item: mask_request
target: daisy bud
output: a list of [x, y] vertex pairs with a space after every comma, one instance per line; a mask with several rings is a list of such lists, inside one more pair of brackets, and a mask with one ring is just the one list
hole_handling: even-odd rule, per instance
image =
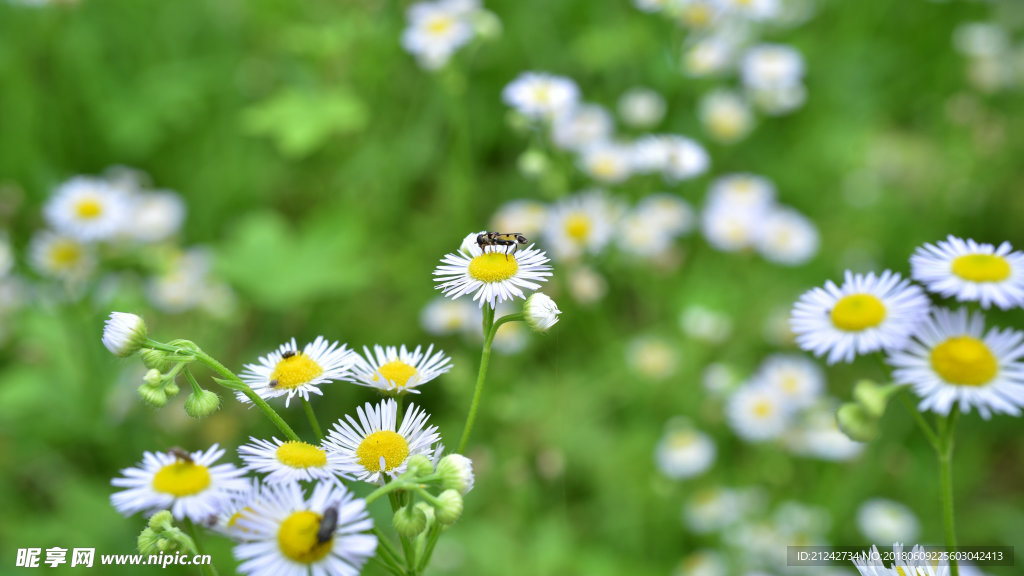
[[146, 527], [139, 535], [137, 541], [137, 546], [138, 550], [141, 554], [148, 555], [157, 554], [157, 544], [160, 538], [152, 528]]
[[150, 406], [157, 408], [162, 407], [167, 403], [167, 395], [162, 388], [143, 385], [138, 388], [138, 393], [143, 402]]
[[464, 495], [470, 491], [474, 485], [474, 476], [471, 460], [466, 457], [459, 454], [451, 454], [443, 457], [438, 464], [437, 471], [441, 476], [442, 482], [442, 489], [447, 490], [455, 490]]
[[435, 507], [435, 514], [438, 521], [442, 524], [447, 525], [452, 524], [458, 520], [462, 513], [463, 509], [463, 499], [457, 490], [449, 489], [442, 492], [438, 497], [438, 503]]
[[185, 411], [190, 417], [198, 419], [209, 416], [218, 410], [220, 405], [219, 397], [211, 391], [203, 389], [189, 395], [185, 402]]
[[172, 378], [164, 387], [164, 391], [169, 399], [175, 396], [180, 392], [180, 388]]
[[554, 301], [549, 297], [541, 292], [537, 292], [527, 298], [524, 308], [524, 313], [527, 324], [535, 331], [541, 333], [545, 332], [558, 321], [558, 316], [561, 312]]
[[168, 510], [163, 510], [154, 514], [149, 518], [148, 527], [153, 530], [158, 532], [173, 529], [173, 518], [172, 513]]
[[419, 454], [409, 458], [407, 465], [407, 474], [414, 478], [430, 475], [434, 471], [434, 467], [431, 461], [426, 455]]
[[152, 388], [156, 388], [160, 387], [162, 379], [162, 375], [160, 371], [154, 368], [149, 370], [148, 370], [143, 379], [144, 385]]
[[518, 169], [522, 175], [528, 178], [536, 178], [543, 175], [547, 171], [550, 164], [546, 155], [541, 150], [530, 148], [522, 153], [517, 160], [517, 165]]
[[856, 402], [865, 409], [868, 414], [875, 418], [881, 418], [884, 414], [888, 401], [893, 394], [899, 391], [900, 387], [895, 385], [884, 386], [868, 380], [862, 380], [856, 384], [853, 393], [853, 397]]
[[478, 37], [484, 40], [492, 40], [501, 36], [502, 32], [502, 24], [499, 18], [492, 12], [485, 10], [478, 10], [472, 15], [471, 24]]
[[141, 352], [142, 359], [145, 366], [151, 369], [155, 369], [161, 372], [167, 372], [173, 367], [173, 362], [169, 359], [170, 353], [163, 351], [150, 348], [144, 348]]
[[878, 433], [878, 421], [862, 405], [854, 403], [845, 403], [839, 409], [836, 416], [838, 425], [841, 431], [852, 440], [860, 442], [868, 442], [874, 439]]
[[423, 532], [427, 524], [427, 518], [422, 509], [415, 507], [411, 509], [407, 507], [401, 507], [395, 513], [393, 517], [393, 524], [396, 530], [399, 534], [408, 538], [412, 538]]
[[110, 352], [119, 357], [128, 357], [140, 351], [147, 337], [147, 328], [142, 318], [133, 314], [118, 312], [112, 312], [106, 322], [103, 331], [102, 342]]

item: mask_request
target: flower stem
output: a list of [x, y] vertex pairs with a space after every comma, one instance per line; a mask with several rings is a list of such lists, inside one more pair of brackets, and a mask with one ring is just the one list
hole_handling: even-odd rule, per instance
[[940, 441], [935, 432], [924, 417], [913, 403], [908, 394], [907, 389], [903, 389], [898, 392], [899, 396], [930, 444], [937, 453], [941, 451]]
[[950, 554], [950, 566], [952, 576], [959, 576], [958, 563], [953, 554], [956, 549], [956, 539], [954, 513], [952, 467], [952, 459], [954, 444], [954, 430], [959, 411], [955, 405], [942, 427], [941, 449], [937, 451], [940, 473], [940, 485], [945, 533], [945, 542], [947, 550]]
[[475, 419], [481, 397], [493, 341], [496, 332], [494, 318], [495, 310], [489, 306], [485, 306], [483, 312], [483, 331], [485, 338], [483, 345], [478, 375], [473, 397], [457, 453], [463, 453], [467, 444]]
[[365, 499], [367, 506], [380, 497], [396, 490], [408, 489], [415, 488], [419, 484], [412, 484], [399, 480], [392, 480], [392, 481], [378, 488], [369, 494]]
[[381, 556], [385, 559], [386, 562], [401, 571], [401, 562], [399, 553], [391, 542], [378, 527], [374, 527], [373, 532], [378, 539], [380, 544], [380, 548], [383, 552]]
[[[197, 555], [205, 555], [205, 553], [199, 537], [198, 531], [192, 521], [187, 516], [184, 520], [184, 524], [189, 535], [192, 539], [195, 545]], [[211, 564], [200, 564], [200, 570], [203, 575], [210, 576], [218, 576], [218, 573], [215, 567]]]
[[316, 436], [318, 441], [323, 438], [323, 433], [312, 406], [308, 399], [304, 398], [302, 400], [306, 415], [309, 420], [313, 431]]

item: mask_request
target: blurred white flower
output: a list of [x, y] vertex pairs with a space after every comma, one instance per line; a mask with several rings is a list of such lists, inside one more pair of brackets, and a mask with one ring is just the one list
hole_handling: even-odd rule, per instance
[[763, 385], [747, 384], [739, 389], [729, 398], [726, 410], [728, 422], [736, 434], [746, 441], [761, 442], [779, 437], [785, 430], [790, 420], [792, 408], [781, 394], [776, 390]]
[[754, 90], [775, 89], [801, 83], [804, 73], [804, 63], [802, 55], [796, 50], [790, 46], [778, 44], [760, 44], [747, 50], [742, 58], [740, 65], [740, 72], [742, 81], [745, 87]]
[[995, 22], [970, 22], [961, 24], [954, 30], [954, 45], [959, 52], [966, 56], [978, 58], [990, 58], [999, 56], [1004, 54], [1010, 49], [1011, 43], [1007, 29]]
[[656, 91], [648, 88], [636, 87], [624, 93], [618, 101], [618, 111], [625, 124], [631, 127], [641, 129], [651, 128], [660, 122], [664, 117], [666, 110], [665, 99]]
[[601, 274], [590, 266], [574, 266], [569, 272], [567, 276], [569, 292], [575, 301], [584, 305], [591, 305], [601, 300], [607, 292], [607, 282]]
[[649, 135], [639, 139], [633, 143], [634, 164], [638, 172], [649, 173], [661, 173], [667, 182], [673, 183], [697, 177], [705, 173], [710, 165], [710, 157], [704, 148], [697, 142], [687, 137], [675, 135]]
[[97, 260], [94, 247], [83, 243], [69, 236], [55, 233], [48, 230], [41, 230], [34, 235], [29, 246], [29, 263], [36, 271], [45, 276], [61, 279], [67, 281], [79, 281], [90, 275], [95, 268]]
[[679, 563], [673, 572], [672, 576], [727, 576], [728, 572], [728, 565], [720, 553], [710, 550], [698, 550], [688, 556]]
[[588, 190], [559, 200], [549, 211], [544, 234], [545, 245], [550, 247], [552, 256], [559, 260], [571, 260], [579, 258], [584, 254], [598, 255], [613, 238], [617, 223], [623, 211], [621, 204], [600, 190]]
[[451, 300], [442, 296], [434, 298], [420, 312], [420, 324], [427, 333], [434, 335], [450, 335], [460, 333], [466, 330], [476, 318], [477, 307], [467, 300]]
[[632, 169], [632, 149], [624, 145], [615, 143], [605, 142], [586, 147], [581, 153], [579, 160], [580, 169], [590, 177], [601, 184], [615, 184], [623, 182], [630, 177]]
[[109, 185], [105, 180], [79, 176], [71, 179], [61, 185], [43, 208], [44, 215], [47, 221], [57, 232], [85, 242], [108, 240], [118, 235], [127, 223], [130, 213], [130, 204], [126, 193]]
[[824, 391], [825, 383], [824, 372], [816, 361], [804, 356], [793, 354], [776, 354], [767, 357], [762, 363], [754, 377], [758, 384], [774, 389], [784, 398], [786, 404], [795, 408], [803, 408], [814, 404]]
[[812, 221], [793, 209], [780, 207], [772, 210], [762, 221], [758, 228], [754, 243], [756, 248], [766, 259], [779, 264], [794, 266], [804, 264], [816, 254], [819, 246], [819, 237], [818, 232]]
[[733, 91], [723, 90], [715, 90], [705, 95], [701, 100], [699, 106], [699, 117], [706, 131], [713, 140], [724, 143], [732, 143], [743, 139], [749, 134], [754, 124], [753, 112], [743, 96]]
[[655, 458], [658, 466], [662, 473], [672, 479], [685, 479], [699, 475], [706, 471], [715, 461], [716, 449], [710, 437], [699, 431], [686, 427], [674, 425], [670, 422], [655, 451]]
[[721, 311], [698, 305], [690, 305], [680, 315], [680, 326], [682, 330], [688, 337], [712, 343], [721, 343], [729, 337], [732, 331], [732, 318]]
[[862, 534], [871, 542], [880, 542], [884, 543], [914, 541], [917, 537], [920, 530], [919, 521], [913, 512], [908, 507], [901, 503], [886, 499], [876, 498], [864, 502], [858, 509], [856, 519], [857, 525]]
[[474, 36], [473, 29], [466, 17], [466, 12], [442, 0], [437, 2], [423, 2], [412, 4], [406, 11], [407, 26], [403, 31], [401, 41], [403, 48], [415, 56], [422, 67], [431, 71], [444, 66], [457, 49], [469, 42]]
[[504, 88], [502, 92], [503, 101], [526, 117], [536, 119], [550, 119], [560, 114], [569, 112], [577, 104], [579, 97], [579, 90], [575, 82], [568, 78], [545, 73], [524, 72]]
[[583, 104], [555, 117], [551, 127], [551, 135], [553, 143], [560, 148], [568, 150], [578, 151], [594, 145], [606, 142], [610, 139], [614, 131], [614, 123], [610, 113], [604, 107], [593, 104]]
[[663, 380], [671, 377], [677, 372], [679, 352], [678, 348], [671, 345], [666, 339], [650, 336], [639, 336], [632, 339], [627, 346], [626, 358], [628, 367], [643, 377], [654, 380]]
[[180, 196], [173, 192], [165, 191], [140, 193], [130, 196], [130, 215], [125, 224], [124, 231], [131, 238], [141, 242], [157, 242], [165, 240], [179, 232], [184, 222], [186, 214], [186, 205]]
[[742, 493], [736, 490], [722, 487], [712, 487], [695, 492], [686, 502], [683, 509], [683, 522], [693, 533], [704, 534], [725, 529], [739, 520], [747, 512], [746, 499]]

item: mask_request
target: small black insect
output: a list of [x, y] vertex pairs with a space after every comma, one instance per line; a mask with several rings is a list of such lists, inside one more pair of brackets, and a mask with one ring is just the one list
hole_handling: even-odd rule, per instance
[[296, 351], [292, 351], [290, 350], [283, 353], [282, 356], [283, 359], [287, 359], [292, 357], [296, 355]]
[[477, 235], [476, 242], [483, 252], [487, 246], [505, 246], [505, 255], [514, 254], [521, 245], [525, 245], [529, 242], [526, 237], [519, 233], [510, 233], [486, 232]]
[[320, 544], [327, 542], [332, 538], [338, 522], [338, 505], [333, 505], [325, 510], [322, 516], [317, 534], [317, 542]]
[[274, 388], [279, 384], [279, 380], [277, 379], [272, 379], [268, 384], [268, 385], [270, 388]]
[[193, 463], [193, 459], [189, 453], [180, 447], [173, 447], [168, 450], [169, 454], [173, 456], [178, 460], [183, 461], [189, 463]]

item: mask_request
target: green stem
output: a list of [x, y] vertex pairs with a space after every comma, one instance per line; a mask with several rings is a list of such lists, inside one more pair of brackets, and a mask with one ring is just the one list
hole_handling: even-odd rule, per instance
[[391, 542], [378, 527], [374, 527], [373, 532], [376, 536], [380, 544], [380, 548], [383, 552], [382, 556], [395, 567], [401, 570], [401, 562], [399, 553]]
[[313, 431], [319, 442], [323, 437], [322, 430], [310, 402], [305, 397], [302, 400], [306, 415], [309, 420]]
[[418, 569], [421, 571], [425, 570], [428, 564], [440, 535], [441, 529], [438, 524], [435, 524], [429, 528], [430, 530], [425, 548], [419, 562]]
[[956, 549], [956, 535], [955, 531], [952, 468], [952, 460], [954, 444], [954, 434], [956, 422], [959, 412], [958, 407], [954, 405], [948, 418], [945, 422], [942, 438], [941, 449], [937, 451], [940, 470], [940, 485], [945, 533], [945, 542], [947, 550], [951, 555], [950, 564], [952, 576], [959, 576], [958, 561], [951, 556]]
[[[189, 535], [192, 539], [195, 545], [197, 555], [205, 555], [205, 553], [199, 537], [198, 531], [192, 521], [186, 517], [184, 521], [184, 524]], [[200, 570], [202, 574], [209, 576], [218, 576], [218, 573], [215, 567], [211, 564], [200, 564]]]
[[381, 557], [374, 556], [370, 558], [371, 562], [377, 565], [395, 576], [404, 576], [404, 572], [399, 567], [382, 560], [383, 556]]
[[933, 448], [937, 452], [941, 451], [939, 438], [927, 421], [914, 404], [906, 389], [902, 389], [897, 393], [921, 430]]
[[474, 392], [457, 453], [464, 453], [474, 423], [482, 392], [494, 337], [496, 333], [494, 319], [494, 309], [489, 306], [484, 306], [483, 331], [485, 338], [482, 349], [479, 370]]
[[408, 489], [415, 488], [419, 484], [412, 484], [399, 480], [394, 480], [378, 488], [369, 494], [365, 499], [367, 506], [380, 497], [396, 490]]
[[189, 369], [185, 368], [184, 373], [191, 387], [194, 394], [202, 394], [202, 388], [198, 383], [194, 376]]

